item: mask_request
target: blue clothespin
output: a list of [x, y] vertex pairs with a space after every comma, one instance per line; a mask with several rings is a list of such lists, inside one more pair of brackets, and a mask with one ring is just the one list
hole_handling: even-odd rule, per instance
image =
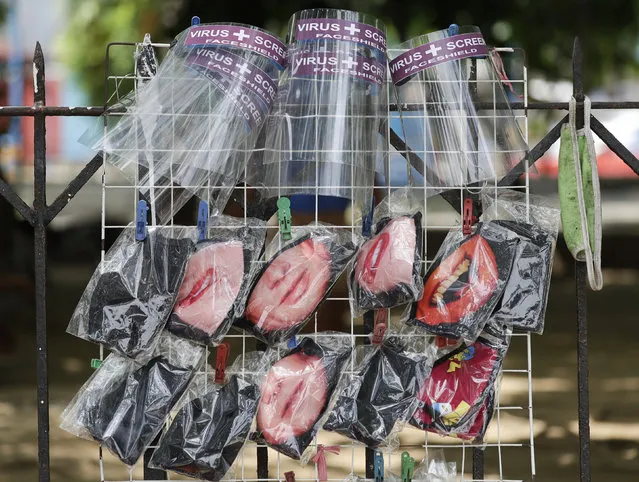
[[448, 32], [450, 36], [458, 35], [459, 33], [459, 26], [456, 24], [451, 24], [448, 28]]
[[369, 238], [372, 234], [373, 215], [375, 204], [375, 200], [373, 197], [371, 208], [367, 214], [363, 217], [362, 224], [362, 235]]
[[200, 24], [200, 17], [198, 16], [193, 16], [191, 20], [191, 26], [201, 25]]
[[290, 200], [286, 197], [282, 197], [278, 199], [277, 204], [278, 209], [277, 213], [280, 231], [283, 240], [287, 241], [292, 238], [291, 231], [292, 217], [290, 207]]
[[199, 234], [199, 242], [207, 238], [208, 216], [208, 203], [205, 201], [200, 201], [198, 212], [197, 227]]
[[147, 202], [141, 199], [138, 203], [136, 213], [136, 241], [141, 241], [145, 240], [147, 234], [146, 230], [147, 222]]
[[379, 451], [375, 451], [374, 456], [374, 482], [384, 482], [384, 461], [383, 454]]
[[288, 348], [291, 349], [295, 348], [297, 345], [297, 338], [298, 337], [294, 336], [288, 340], [287, 345]]

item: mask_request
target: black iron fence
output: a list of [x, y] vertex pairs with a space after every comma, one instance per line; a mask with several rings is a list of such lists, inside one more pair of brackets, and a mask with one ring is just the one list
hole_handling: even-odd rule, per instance
[[[34, 106], [10, 106], [0, 107], [0, 117], [34, 116], [34, 197], [33, 206], [27, 205], [16, 193], [8, 183], [0, 179], [0, 195], [33, 227], [35, 275], [38, 432], [38, 482], [48, 482], [50, 478], [49, 435], [49, 393], [46, 300], [47, 226], [85, 185], [103, 164], [102, 154], [98, 154], [86, 164], [82, 170], [50, 205], [46, 201], [46, 118], [58, 116], [84, 116], [93, 117], [102, 115], [107, 107], [63, 107], [46, 105], [45, 74], [45, 63], [41, 45], [37, 43], [33, 59], [34, 71]], [[585, 263], [575, 262], [576, 299], [576, 321], [578, 377], [578, 409], [580, 456], [580, 482], [590, 482], [591, 476], [589, 409], [587, 319], [587, 291]], [[569, 120], [566, 116], [553, 127], [540, 142], [530, 149], [528, 155], [501, 181], [500, 185], [510, 185], [523, 173], [526, 163], [533, 164], [559, 139], [562, 125]], [[639, 160], [592, 115], [589, 124], [596, 135], [639, 176]], [[577, 129], [584, 126], [583, 59], [579, 40], [575, 39], [573, 51], [573, 94], [577, 103]], [[534, 102], [525, 104], [520, 102], [511, 104], [514, 110], [568, 110], [568, 102]], [[639, 102], [592, 102], [592, 109], [639, 109]], [[479, 449], [473, 449], [473, 479], [482, 479], [484, 475], [483, 452]], [[267, 472], [266, 450], [258, 450], [258, 474]], [[461, 205], [458, 191], [444, 196], [458, 211]], [[372, 476], [372, 464], [367, 464], [367, 476]], [[406, 152], [402, 146], [398, 146], [400, 152]], [[396, 135], [392, 140], [399, 141]]]

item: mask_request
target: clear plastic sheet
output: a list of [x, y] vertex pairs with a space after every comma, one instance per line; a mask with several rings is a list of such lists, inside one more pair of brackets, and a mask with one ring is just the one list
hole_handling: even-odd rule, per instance
[[422, 298], [411, 306], [408, 324], [420, 326], [429, 333], [471, 342], [475, 340], [492, 314], [500, 300], [509, 279], [519, 243], [519, 237], [512, 231], [495, 222], [478, 223], [475, 233], [465, 237], [460, 230], [454, 230], [449, 232], [424, 278], [424, 290]]
[[483, 220], [495, 220], [504, 227], [513, 231], [520, 239], [512, 271], [500, 302], [492, 318], [497, 322], [507, 324], [517, 330], [539, 334], [543, 333], [546, 307], [550, 286], [554, 253], [560, 220], [560, 210], [552, 206], [548, 199], [538, 196], [529, 195], [529, 205], [526, 204], [526, 193], [509, 190], [500, 190], [497, 194], [489, 190], [483, 194]]
[[300, 340], [296, 347], [290, 350], [271, 368], [263, 385], [262, 394], [257, 413], [257, 430], [254, 439], [294, 459], [301, 459], [321, 426], [320, 420], [324, 414], [343, 368], [351, 353], [351, 339], [336, 332], [321, 332], [312, 337], [305, 337]]
[[491, 322], [473, 344], [462, 344], [436, 361], [429, 377], [418, 396], [420, 403], [410, 422], [415, 427], [444, 435], [454, 436], [467, 440], [482, 440], [493, 413], [495, 390], [495, 384], [510, 342], [510, 330]]
[[187, 262], [193, 250], [197, 233], [194, 227], [149, 227], [144, 241], [136, 241], [134, 225], [125, 228], [95, 271], [78, 303], [67, 328], [67, 332], [86, 340], [105, 345], [109, 349], [126, 356], [134, 358], [151, 350], [170, 315], [183, 278]]
[[354, 352], [351, 364], [354, 368], [343, 373], [333, 397], [323, 426], [325, 430], [336, 432], [371, 447], [386, 446], [395, 448], [398, 444], [397, 434], [416, 409], [418, 401], [417, 397], [429, 375], [435, 359], [435, 348], [423, 338], [405, 330], [400, 334], [387, 335], [379, 345], [375, 344], [360, 346]]
[[235, 324], [271, 345], [290, 338], [300, 331], [326, 297], [356, 251], [359, 238], [349, 232], [318, 223], [292, 229], [292, 239], [284, 243], [279, 234], [268, 245], [265, 255], [267, 261], [255, 281], [248, 299], [244, 316]]
[[211, 212], [221, 212], [240, 177], [244, 164], [237, 161], [237, 151], [252, 150], [276, 96], [279, 71], [284, 66], [285, 46], [269, 32], [248, 25], [215, 23], [192, 26], [180, 33], [152, 79], [135, 96], [135, 101], [116, 125], [92, 145], [93, 149], [106, 151], [106, 161], [120, 168], [127, 177], [138, 186], [154, 207], [159, 224], [164, 224], [195, 194], [210, 200]]
[[231, 327], [235, 319], [243, 315], [252, 276], [257, 268], [257, 262], [262, 253], [266, 231], [266, 222], [251, 218], [244, 219], [227, 216], [218, 216], [211, 219], [209, 223], [208, 238], [198, 242], [186, 268], [185, 276], [177, 296], [175, 307], [167, 325], [167, 329], [178, 336], [212, 346], [217, 345], [224, 337]]
[[167, 333], [162, 335], [153, 353], [135, 361], [116, 354], [109, 355], [76, 395], [61, 415], [61, 428], [77, 436], [99, 442], [127, 465], [134, 465], [161, 430], [170, 411], [179, 401], [204, 359], [204, 349]]
[[204, 383], [200, 382], [190, 393], [192, 395], [181, 407], [168, 430], [161, 438], [149, 464], [150, 467], [173, 471], [177, 473], [204, 480], [217, 481], [234, 477], [232, 466], [249, 434], [261, 394], [261, 387], [264, 376], [277, 355], [274, 351], [247, 353], [244, 357], [240, 356], [228, 370], [227, 381], [223, 384], [215, 384], [213, 377]]
[[349, 289], [351, 301], [351, 312], [356, 317], [371, 309], [389, 308], [416, 301], [422, 296], [423, 284], [421, 273], [421, 266], [423, 245], [422, 216], [420, 210], [411, 206], [405, 189], [390, 193], [375, 209], [375, 225], [373, 231], [374, 235], [361, 246], [355, 259], [351, 266], [349, 276]]
[[263, 195], [268, 198], [294, 194], [327, 195], [350, 199], [363, 213], [370, 210], [376, 165], [386, 165], [382, 160], [387, 154], [387, 107], [385, 37], [385, 27], [378, 19], [355, 12], [330, 9], [313, 9], [299, 12], [293, 15], [289, 23], [288, 67], [279, 81], [278, 98], [267, 124], [261, 185]]
[[493, 56], [498, 54], [486, 46], [479, 29], [473, 26], [462, 26], [457, 28], [442, 30], [419, 36], [389, 50], [390, 61], [389, 68], [397, 92], [398, 104], [401, 108], [402, 134], [398, 133], [411, 151], [423, 161], [424, 181], [429, 188], [443, 188], [468, 185], [475, 182], [499, 180], [524, 158], [527, 152], [527, 145], [510, 107], [510, 103], [494, 64]]
[[412, 481], [437, 482], [457, 482], [457, 467], [455, 462], [448, 462], [446, 461], [443, 449], [427, 449], [427, 455], [418, 466], [414, 468]]

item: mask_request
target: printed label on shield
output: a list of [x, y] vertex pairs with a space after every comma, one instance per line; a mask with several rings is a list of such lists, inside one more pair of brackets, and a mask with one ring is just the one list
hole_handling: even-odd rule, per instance
[[457, 60], [470, 57], [479, 57], [488, 55], [489, 52], [481, 33], [462, 34], [431, 42], [425, 44], [407, 51], [391, 61], [389, 65], [392, 79], [396, 85], [400, 85], [409, 77], [430, 67], [453, 60]]
[[338, 54], [333, 52], [301, 52], [291, 57], [290, 62], [291, 73], [292, 77], [305, 77], [316, 76], [319, 74], [329, 75], [333, 74], [342, 75], [348, 75], [364, 81], [378, 85], [381, 85], [385, 79], [386, 72], [385, 65], [373, 59], [358, 56]]
[[188, 66], [197, 66], [210, 71], [218, 73], [226, 77], [230, 77], [237, 83], [247, 90], [251, 92], [264, 102], [267, 112], [275, 99], [277, 88], [275, 82], [262, 70], [249, 62], [234, 54], [220, 49], [210, 48], [200, 48], [193, 51], [188, 57], [186, 61]]
[[277, 63], [279, 67], [283, 69], [286, 65], [286, 48], [284, 44], [274, 36], [261, 31], [244, 27], [228, 25], [197, 25], [189, 28], [185, 42], [185, 46], [194, 46], [217, 45], [231, 46], [253, 51], [270, 59]]
[[386, 36], [382, 31], [374, 27], [365, 24], [336, 19], [305, 19], [297, 22], [295, 36], [295, 41], [326, 39], [348, 41], [363, 44], [386, 53]]

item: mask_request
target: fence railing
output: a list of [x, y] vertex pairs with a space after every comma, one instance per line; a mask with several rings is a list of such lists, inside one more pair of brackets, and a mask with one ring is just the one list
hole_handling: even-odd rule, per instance
[[[58, 116], [84, 116], [93, 117], [102, 115], [107, 107], [66, 107], [46, 105], [45, 74], [45, 63], [42, 48], [38, 42], [33, 58], [34, 74], [34, 106], [10, 106], [0, 107], [0, 116], [6, 117], [21, 116], [34, 117], [34, 206], [28, 206], [18, 195], [8, 183], [0, 179], [0, 195], [33, 227], [35, 275], [38, 432], [38, 482], [50, 482], [49, 434], [49, 394], [46, 301], [47, 226], [85, 185], [104, 163], [101, 153], [94, 156], [51, 204], [47, 204], [46, 189], [46, 118]], [[589, 482], [591, 478], [591, 459], [590, 448], [587, 313], [586, 263], [576, 262], [575, 276], [576, 288], [576, 330], [578, 374], [578, 416], [580, 451], [580, 482]], [[520, 166], [516, 166], [500, 184], [509, 185], [520, 176], [526, 163], [533, 164], [559, 139], [562, 125], [569, 120], [566, 115], [530, 150]], [[639, 160], [595, 117], [591, 116], [590, 125], [596, 135], [639, 176]], [[581, 128], [584, 124], [583, 59], [578, 37], [574, 43], [572, 63], [573, 67], [573, 94], [577, 103], [577, 127]], [[539, 102], [519, 103], [510, 104], [514, 110], [568, 110], [568, 102]], [[639, 102], [592, 102], [592, 109], [639, 109]], [[482, 479], [484, 474], [483, 451], [474, 448], [473, 459], [473, 478]], [[447, 199], [453, 207], [459, 210], [459, 192], [451, 192]], [[260, 454], [258, 450], [258, 473], [260, 466]], [[405, 152], [400, 145], [398, 151]]]

